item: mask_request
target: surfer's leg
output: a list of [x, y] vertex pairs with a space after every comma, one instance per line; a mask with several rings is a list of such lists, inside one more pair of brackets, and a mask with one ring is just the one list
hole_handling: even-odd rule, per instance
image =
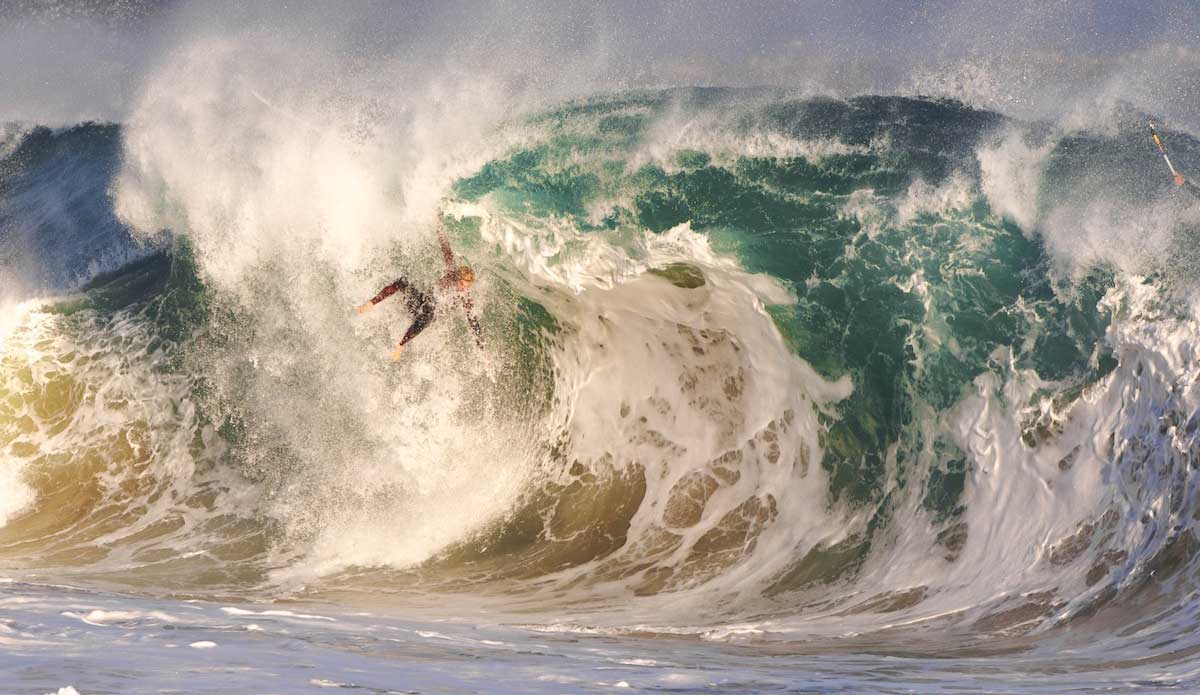
[[404, 278], [400, 278], [384, 288], [368, 302], [358, 307], [357, 312], [364, 313], [383, 300], [395, 293], [409, 288], [410, 286]]
[[393, 361], [398, 360], [405, 346], [431, 323], [434, 317], [434, 312], [432, 303], [428, 301], [421, 305], [419, 311], [415, 312], [415, 319], [401, 340], [397, 345], [392, 354]]

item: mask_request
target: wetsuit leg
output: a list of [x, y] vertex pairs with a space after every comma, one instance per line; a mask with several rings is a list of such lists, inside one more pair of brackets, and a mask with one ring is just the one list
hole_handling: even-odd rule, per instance
[[434, 320], [434, 304], [430, 297], [409, 286], [407, 290], [407, 306], [414, 316], [414, 321], [406, 332], [399, 345], [405, 345], [414, 338]]
[[404, 278], [400, 278], [391, 284], [385, 287], [375, 296], [369, 301], [372, 305], [377, 304], [398, 291], [408, 290], [412, 287]]

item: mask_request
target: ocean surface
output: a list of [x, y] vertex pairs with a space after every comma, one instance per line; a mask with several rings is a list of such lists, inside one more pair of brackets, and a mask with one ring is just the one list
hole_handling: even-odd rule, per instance
[[[1101, 125], [1027, 121], [946, 99], [893, 95], [828, 98], [774, 89], [694, 88], [609, 92], [539, 106], [498, 121], [448, 164], [402, 147], [369, 108], [317, 121], [280, 96], [223, 83], [208, 54], [188, 54], [151, 81], [129, 122], [0, 126], [0, 692], [22, 693], [593, 692], [997, 693], [1200, 692], [1200, 291], [1196, 279], [1200, 200], [1173, 186], [1136, 108], [1116, 108]], [[440, 274], [439, 226], [479, 279], [472, 291], [485, 342], [477, 348], [461, 311], [447, 302], [395, 365], [388, 355], [412, 319], [398, 300], [360, 316], [353, 309], [399, 276], [429, 288]], [[1200, 172], [1200, 141], [1162, 126], [1177, 167]]]

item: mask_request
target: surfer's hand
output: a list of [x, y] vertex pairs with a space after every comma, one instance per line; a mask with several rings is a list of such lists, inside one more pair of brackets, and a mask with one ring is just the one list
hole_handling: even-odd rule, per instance
[[1181, 187], [1184, 185], [1185, 181], [1184, 177], [1180, 174], [1175, 174], [1174, 178], [1174, 182], [1177, 187]]
[[373, 306], [372, 302], [367, 302], [357, 308], [357, 313], [363, 314], [370, 310]]

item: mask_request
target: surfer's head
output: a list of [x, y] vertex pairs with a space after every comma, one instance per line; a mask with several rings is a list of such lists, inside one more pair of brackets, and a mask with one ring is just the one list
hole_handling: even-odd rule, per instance
[[457, 287], [461, 291], [466, 291], [473, 285], [475, 278], [473, 271], [468, 265], [461, 265], [454, 273], [454, 281]]

